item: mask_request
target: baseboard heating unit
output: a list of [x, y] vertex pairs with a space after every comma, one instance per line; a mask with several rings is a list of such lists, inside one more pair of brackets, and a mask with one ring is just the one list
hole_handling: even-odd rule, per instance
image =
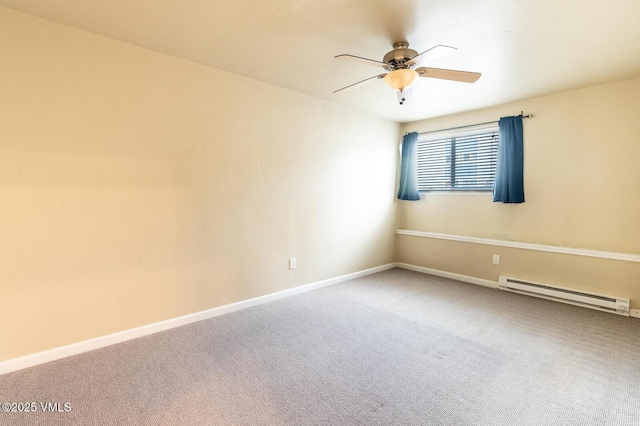
[[629, 316], [629, 299], [620, 297], [599, 294], [580, 291], [575, 289], [560, 287], [502, 276], [499, 276], [499, 288], [504, 290], [570, 304], [612, 313], [625, 316]]

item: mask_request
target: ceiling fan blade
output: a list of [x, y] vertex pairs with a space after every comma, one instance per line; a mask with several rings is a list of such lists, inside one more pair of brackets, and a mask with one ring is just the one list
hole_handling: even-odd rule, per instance
[[481, 73], [436, 68], [420, 67], [415, 70], [420, 77], [425, 77], [449, 80], [461, 82], [472, 83], [476, 82], [480, 77]]
[[417, 65], [428, 62], [455, 52], [457, 48], [449, 46], [441, 45], [437, 45], [419, 54], [408, 61], [408, 65], [417, 64]]
[[386, 74], [380, 74], [352, 84], [342, 88], [334, 91], [334, 94], [338, 92], [344, 91], [351, 90], [365, 84], [365, 83], [373, 81], [375, 79], [379, 79], [383, 78]]
[[369, 65], [375, 66], [388, 67], [388, 64], [383, 62], [366, 58], [356, 56], [348, 54], [342, 54], [334, 57], [335, 59], [339, 59]]

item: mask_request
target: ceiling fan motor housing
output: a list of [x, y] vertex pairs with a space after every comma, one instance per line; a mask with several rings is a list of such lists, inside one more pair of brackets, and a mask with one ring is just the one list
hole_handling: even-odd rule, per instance
[[393, 70], [401, 68], [409, 68], [406, 64], [407, 62], [418, 55], [417, 51], [408, 48], [409, 44], [406, 42], [398, 42], [393, 44], [394, 49], [386, 54], [383, 59], [383, 62], [389, 64], [389, 68]]

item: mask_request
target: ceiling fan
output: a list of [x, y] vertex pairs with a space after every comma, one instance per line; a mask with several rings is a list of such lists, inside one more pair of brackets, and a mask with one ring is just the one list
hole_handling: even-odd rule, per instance
[[397, 91], [400, 106], [407, 100], [407, 90], [417, 77], [425, 77], [449, 80], [469, 83], [473, 83], [480, 78], [482, 73], [446, 69], [423, 67], [419, 65], [451, 53], [457, 50], [454, 46], [437, 45], [421, 53], [409, 48], [409, 42], [401, 41], [393, 44], [393, 50], [384, 55], [382, 61], [375, 60], [347, 54], [336, 55], [335, 58], [384, 68], [386, 72], [349, 85], [333, 92], [335, 93], [354, 88], [377, 79], [384, 79], [389, 86]]

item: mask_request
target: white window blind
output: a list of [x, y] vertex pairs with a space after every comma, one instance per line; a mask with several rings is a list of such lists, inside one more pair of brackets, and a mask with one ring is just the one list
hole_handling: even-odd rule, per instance
[[488, 128], [478, 129], [461, 133], [426, 135], [419, 137], [417, 144], [417, 163], [418, 185], [419, 191], [492, 191], [495, 177], [498, 143], [498, 129], [495, 125]]

